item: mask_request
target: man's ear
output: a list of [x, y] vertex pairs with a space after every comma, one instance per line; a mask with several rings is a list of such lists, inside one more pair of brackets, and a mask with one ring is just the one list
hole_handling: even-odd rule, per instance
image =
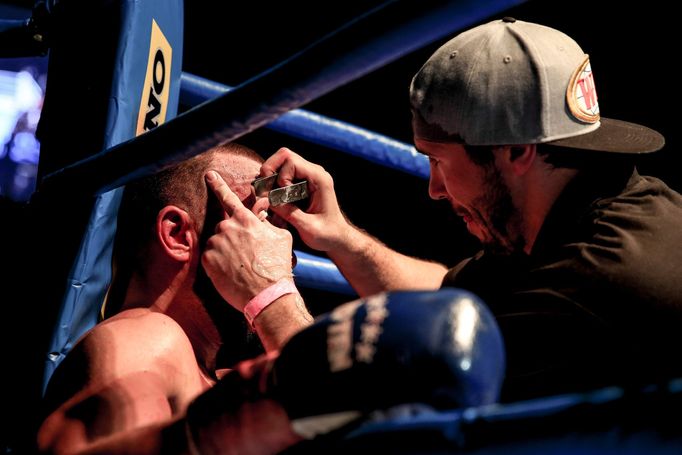
[[171, 205], [165, 207], [158, 212], [156, 224], [156, 233], [163, 251], [169, 256], [174, 259], [181, 262], [185, 262], [190, 260], [195, 241], [193, 224], [190, 216], [185, 210], [181, 209], [176, 206]]
[[524, 145], [512, 145], [501, 147], [498, 153], [498, 166], [502, 166], [516, 175], [520, 176], [525, 174], [531, 167], [537, 156], [535, 144], [528, 144]]

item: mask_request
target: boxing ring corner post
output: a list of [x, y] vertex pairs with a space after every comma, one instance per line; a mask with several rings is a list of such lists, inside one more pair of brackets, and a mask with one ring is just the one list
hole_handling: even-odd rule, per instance
[[111, 254], [122, 187], [96, 194], [81, 192], [77, 181], [66, 191], [44, 191], [44, 177], [68, 164], [130, 139], [150, 125], [158, 124], [176, 115], [182, 59], [184, 0], [96, 0], [87, 2], [64, 1], [51, 3], [49, 22], [50, 30], [47, 86], [38, 132], [41, 145], [39, 176], [42, 180], [29, 203], [38, 211], [37, 220], [42, 226], [45, 219], [60, 220], [52, 225], [49, 237], [42, 232], [34, 238], [40, 260], [30, 272], [41, 277], [43, 286], [33, 292], [41, 302], [47, 302], [43, 315], [53, 323], [51, 338], [45, 342], [42, 390], [43, 394], [53, 372], [79, 338], [96, 323], [111, 277]]

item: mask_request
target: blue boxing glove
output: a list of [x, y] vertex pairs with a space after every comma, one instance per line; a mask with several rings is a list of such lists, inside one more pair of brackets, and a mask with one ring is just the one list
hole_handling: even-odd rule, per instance
[[284, 347], [269, 376], [269, 390], [284, 407], [297, 428], [297, 420], [305, 417], [338, 414], [339, 423], [344, 415], [347, 419], [401, 403], [426, 403], [440, 410], [494, 403], [498, 398], [505, 372], [505, 361], [503, 341], [494, 317], [475, 295], [461, 290], [445, 289], [437, 292], [406, 291], [380, 294], [345, 304], [316, 320], [315, 324], [294, 336]]
[[494, 317], [480, 300], [471, 293], [455, 289], [443, 289], [439, 291], [408, 291], [383, 293], [344, 304], [327, 314], [317, 318], [314, 324], [295, 335], [283, 348], [278, 358], [264, 366], [261, 372], [248, 380], [232, 373], [194, 402], [187, 411], [190, 427], [207, 423], [208, 418], [218, 412], [235, 412], [243, 402], [265, 399], [278, 403], [285, 411], [296, 433], [307, 439], [337, 429], [374, 411], [405, 403], [425, 403], [437, 409], [448, 409], [493, 403], [498, 399], [505, 371], [505, 361], [503, 341]]

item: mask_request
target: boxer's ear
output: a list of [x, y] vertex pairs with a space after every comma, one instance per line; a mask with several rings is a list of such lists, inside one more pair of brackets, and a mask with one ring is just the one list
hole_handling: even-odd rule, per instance
[[191, 252], [194, 245], [194, 237], [193, 224], [190, 215], [184, 210], [172, 205], [169, 205], [160, 210], [157, 217], [156, 228], [156, 234], [163, 251], [170, 257], [180, 262], [187, 262], [191, 257]]

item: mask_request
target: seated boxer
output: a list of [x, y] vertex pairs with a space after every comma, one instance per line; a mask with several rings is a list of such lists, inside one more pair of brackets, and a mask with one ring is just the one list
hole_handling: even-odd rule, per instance
[[[183, 414], [189, 402], [217, 381], [219, 357], [235, 360], [234, 351], [245, 347], [246, 323], [242, 314], [249, 300], [274, 283], [284, 284], [284, 291], [259, 313], [253, 315], [251, 325], [266, 351], [275, 352], [293, 334], [310, 323], [312, 319], [295, 289], [292, 279], [292, 241], [290, 233], [267, 222], [268, 199], [253, 196], [250, 183], [259, 173], [262, 159], [252, 150], [235, 143], [218, 147], [158, 174], [130, 184], [126, 189], [120, 211], [115, 249], [115, 278], [107, 298], [106, 319], [83, 337], [56, 371], [48, 387], [45, 403], [48, 416], [40, 430], [38, 441], [41, 449], [58, 453], [71, 453], [98, 447], [110, 438], [128, 436], [149, 425], [163, 428]], [[231, 297], [228, 304], [218, 297], [201, 267], [201, 253], [220, 220], [241, 235], [273, 240], [281, 248], [250, 252], [254, 257], [245, 262], [238, 284], [243, 294]], [[230, 193], [241, 206], [240, 216], [226, 219], [225, 210], [207, 188], [203, 175], [210, 169], [218, 171], [234, 192]], [[229, 287], [223, 279], [221, 288]]]

